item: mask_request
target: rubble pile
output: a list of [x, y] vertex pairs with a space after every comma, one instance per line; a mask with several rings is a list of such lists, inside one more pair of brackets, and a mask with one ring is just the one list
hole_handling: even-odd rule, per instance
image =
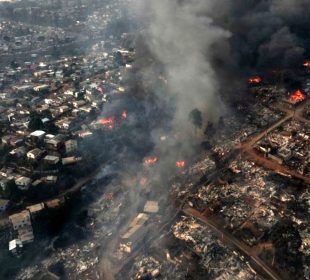
[[208, 230], [200, 224], [193, 218], [188, 218], [184, 216], [182, 216], [180, 220], [174, 224], [172, 230], [175, 237], [186, 242], [192, 243], [194, 247], [195, 252], [197, 252], [197, 253], [202, 251], [204, 247], [203, 242], [204, 236], [207, 234], [204, 232]]
[[[81, 244], [77, 244], [68, 248], [62, 249], [58, 249], [48, 258], [44, 260], [38, 265], [31, 266], [27, 268], [21, 270], [19, 274], [16, 279], [25, 280], [32, 279], [36, 279], [37, 275], [43, 272], [49, 272], [51, 268], [56, 265], [61, 263], [61, 267], [63, 272], [65, 272], [68, 278], [79, 279], [83, 280], [94, 279], [100, 279], [99, 275], [99, 271], [97, 267], [99, 260], [98, 256], [96, 253], [96, 247], [95, 243], [91, 242], [85, 242], [81, 247]], [[63, 275], [57, 275], [61, 277]]]
[[137, 258], [134, 263], [132, 268], [129, 274], [131, 280], [142, 280], [149, 279], [168, 280], [172, 279], [181, 280], [186, 279], [186, 275], [187, 275], [186, 271], [181, 269], [178, 264], [172, 262], [172, 261], [168, 262], [164, 260], [159, 261], [159, 259], [154, 257], [151, 253], [150, 255], [143, 255]]
[[214, 241], [214, 242], [209, 244], [205, 249], [205, 254], [202, 261], [203, 264], [208, 270], [212, 279], [220, 279], [227, 280], [232, 279], [241, 280], [246, 280], [255, 279], [255, 273], [253, 273], [252, 268], [247, 267], [240, 258], [237, 253], [231, 254], [228, 249], [218, 243], [219, 242]]
[[80, 279], [86, 279], [96, 273], [95, 267], [98, 263], [98, 256], [95, 255], [93, 249], [96, 245], [90, 242], [82, 246], [79, 245], [75, 247], [63, 250], [58, 253], [58, 260], [62, 260], [64, 264], [65, 269], [70, 273], [67, 274], [74, 276], [79, 276]]
[[214, 170], [215, 168], [215, 162], [206, 155], [201, 161], [199, 161], [190, 167], [189, 172], [190, 175], [194, 175], [199, 174], [203, 175], [208, 173]]
[[288, 167], [293, 170], [295, 170], [299, 173], [306, 176], [310, 174], [309, 158], [310, 144], [310, 140], [309, 136], [310, 130], [309, 126], [293, 120], [284, 124], [284, 125], [271, 133], [270, 133], [263, 138], [257, 144], [258, 149], [265, 152], [267, 156]]
[[232, 252], [220, 242], [218, 240], [207, 227], [203, 226], [193, 218], [182, 217], [173, 225], [172, 230], [173, 234], [176, 238], [186, 242], [187, 246], [191, 250], [201, 258], [200, 262], [205, 268], [208, 271], [210, 279], [254, 279], [255, 274], [253, 273], [251, 268], [246, 265], [242, 262], [243, 257], [236, 252]]
[[155, 259], [152, 257], [143, 257], [140, 261], [136, 262], [133, 269], [135, 271], [137, 271], [131, 279], [137, 280], [140, 279], [147, 279], [152, 279], [156, 278], [160, 275], [161, 267], [160, 262]]

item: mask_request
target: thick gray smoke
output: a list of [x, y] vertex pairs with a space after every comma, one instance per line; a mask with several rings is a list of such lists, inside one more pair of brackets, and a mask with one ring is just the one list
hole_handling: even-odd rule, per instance
[[299, 65], [302, 61], [309, 51], [307, 48], [309, 42], [310, 20], [306, 15], [310, 10], [310, 2], [306, 0], [254, 0], [246, 1], [238, 0], [234, 1], [224, 0], [205, 2], [205, 6], [209, 6], [209, 9], [205, 9], [208, 15], [208, 10], [212, 10], [212, 16], [216, 22], [232, 32], [232, 36], [230, 43], [232, 52], [231, 56], [234, 60], [240, 71], [256, 70], [259, 68], [263, 70], [267, 67], [289, 67]]
[[217, 116], [218, 111], [222, 110], [219, 100], [218, 93], [224, 93], [231, 100], [243, 98], [238, 93], [242, 92], [242, 87], [247, 76], [257, 72], [278, 68], [300, 66], [305, 58], [309, 58], [310, 28], [310, 18], [306, 15], [310, 10], [310, 1], [306, 0], [216, 0], [186, 0], [172, 0], [144, 1], [134, 0], [149, 25], [147, 41], [152, 51], [165, 67], [168, 78], [169, 94], [176, 97], [177, 103], [176, 123], [184, 124], [190, 110], [197, 108], [202, 111], [204, 115], [210, 118]]
[[168, 94], [173, 96], [176, 102], [175, 125], [179, 128], [184, 129], [184, 125], [188, 123], [188, 117], [191, 111], [196, 108], [202, 112], [207, 118], [216, 118], [219, 114], [221, 107], [221, 103], [219, 97], [219, 86], [217, 77], [211, 63], [212, 54], [211, 49], [216, 43], [228, 38], [230, 33], [219, 27], [215, 26], [211, 18], [199, 14], [201, 5], [204, 1], [187, 1], [181, 4], [176, 0], [167, 1], [165, 0], [159, 0], [150, 2], [153, 13], [151, 23], [149, 29], [149, 43], [151, 51], [164, 66], [167, 78]]
[[155, 56], [164, 66], [168, 82], [168, 96], [175, 96], [176, 104], [175, 126], [184, 130], [184, 126], [187, 122], [189, 112], [197, 107], [203, 114], [205, 119], [215, 118], [223, 108], [219, 96], [220, 92], [227, 92], [231, 95], [237, 95], [239, 86], [243, 83], [245, 75], [268, 68], [290, 67], [300, 65], [308, 52], [307, 47], [309, 42], [310, 20], [305, 14], [310, 10], [310, 1], [304, 0], [251, 0], [247, 1], [239, 0], [232, 1], [228, 0], [190, 0], [186, 1], [174, 0], [141, 1], [137, 0], [134, 2], [147, 22], [147, 43]]
[[148, 40], [151, 51], [164, 66], [167, 79], [168, 95], [172, 96], [175, 101], [176, 112], [173, 125], [175, 129], [188, 132], [189, 115], [192, 110], [197, 109], [202, 113], [205, 119], [214, 119], [218, 117], [222, 106], [219, 96], [219, 86], [217, 77], [211, 63], [212, 52], [212, 48], [216, 43], [228, 38], [231, 34], [220, 27], [215, 26], [211, 18], [199, 14], [201, 5], [203, 1], [186, 1], [186, 3], [181, 3], [176, 0], [168, 1], [160, 0], [150, 2], [152, 13]]

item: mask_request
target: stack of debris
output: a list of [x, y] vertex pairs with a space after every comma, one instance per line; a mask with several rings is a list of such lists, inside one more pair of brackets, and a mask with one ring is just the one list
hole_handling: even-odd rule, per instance
[[155, 258], [151, 257], [143, 257], [140, 261], [136, 262], [133, 269], [135, 272], [134, 271], [132, 279], [136, 280], [141, 279], [152, 279], [156, 278], [160, 275], [161, 271], [161, 266], [159, 262]]

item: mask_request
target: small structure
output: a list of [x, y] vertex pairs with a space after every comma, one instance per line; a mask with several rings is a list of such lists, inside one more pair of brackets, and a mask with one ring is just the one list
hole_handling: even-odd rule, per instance
[[76, 108], [80, 107], [86, 104], [86, 101], [84, 100], [78, 100], [76, 101], [75, 101], [71, 104]]
[[0, 212], [2, 212], [6, 211], [10, 203], [10, 201], [5, 199], [0, 199]]
[[49, 88], [49, 86], [45, 84], [41, 84], [43, 85], [40, 85], [33, 87], [33, 90], [36, 92], [44, 92], [48, 90]]
[[22, 244], [26, 244], [32, 242], [33, 242], [34, 238], [30, 214], [29, 210], [25, 210], [21, 212], [10, 216], [9, 215], [9, 220], [11, 223], [14, 230], [17, 231], [18, 238], [21, 242]]
[[43, 139], [46, 133], [44, 131], [40, 130], [35, 130], [37, 131], [32, 132], [30, 135], [31, 138], [35, 140], [39, 140]]
[[82, 158], [80, 157], [66, 157], [68, 158], [63, 158], [62, 160], [62, 164], [65, 165], [69, 165], [74, 164], [82, 160]]
[[47, 176], [43, 178], [45, 183], [50, 184], [55, 184], [57, 182], [58, 178], [57, 176], [50, 175], [48, 176]]
[[55, 209], [59, 208], [64, 204], [64, 200], [62, 199], [63, 200], [59, 199], [53, 199], [51, 200], [50, 200], [46, 202], [45, 203], [46, 207], [49, 209]]
[[157, 213], [159, 210], [158, 202], [156, 201], [147, 201], [144, 207], [144, 212], [149, 213]]
[[39, 204], [32, 205], [27, 207], [27, 209], [30, 213], [32, 218], [33, 217], [37, 215], [43, 210], [44, 210], [45, 206], [44, 203], [37, 203]]
[[31, 227], [31, 225], [30, 212], [27, 210], [25, 210], [19, 213], [15, 214], [9, 216], [9, 219], [12, 225], [14, 230], [18, 230], [24, 227]]
[[77, 150], [77, 141], [75, 140], [69, 139], [71, 140], [66, 141], [65, 143], [66, 153], [68, 154], [73, 152]]
[[32, 180], [30, 178], [23, 176], [21, 176], [17, 178], [16, 177], [15, 182], [16, 186], [21, 190], [26, 191], [24, 190], [28, 190], [31, 184]]
[[45, 152], [42, 150], [38, 148], [34, 148], [36, 149], [30, 150], [27, 154], [27, 158], [33, 160], [40, 160], [43, 155]]
[[4, 177], [0, 175], [0, 189], [2, 189], [2, 191], [6, 191], [8, 189], [9, 185], [12, 180], [11, 180], [8, 178]]
[[36, 187], [43, 183], [44, 182], [40, 179], [35, 180], [33, 183], [32, 181], [32, 186], [35, 187]]
[[10, 155], [14, 156], [18, 158], [20, 158], [26, 155], [26, 148], [24, 146], [16, 148], [11, 151], [10, 150]]
[[12, 254], [16, 255], [20, 254], [23, 247], [23, 245], [20, 239], [14, 239], [9, 242], [9, 250]]
[[52, 150], [56, 150], [56, 151], [60, 149], [61, 148], [63, 144], [62, 140], [57, 137], [53, 137], [55, 138], [48, 139], [45, 141], [46, 145], [47, 148]]
[[18, 230], [18, 238], [21, 240], [22, 244], [27, 244], [33, 242], [34, 238], [33, 229], [32, 231], [32, 226], [28, 227], [24, 227]]
[[59, 163], [60, 162], [60, 158], [58, 156], [48, 155], [44, 157], [44, 162], [50, 165], [55, 165]]

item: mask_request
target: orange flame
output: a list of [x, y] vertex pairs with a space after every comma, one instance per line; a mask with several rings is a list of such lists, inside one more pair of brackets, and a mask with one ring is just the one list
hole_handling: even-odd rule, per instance
[[127, 111], [124, 111], [121, 113], [121, 117], [124, 119], [126, 119], [128, 115]]
[[256, 85], [261, 83], [262, 82], [262, 78], [259, 76], [252, 76], [254, 77], [250, 77], [248, 80], [249, 85], [250, 84], [254, 84]]
[[115, 122], [115, 118], [114, 117], [110, 117], [108, 118], [100, 119], [98, 122], [104, 126], [109, 128], [113, 128]]
[[152, 165], [154, 164], [159, 160], [158, 157], [152, 156], [144, 158], [144, 164], [148, 165]]
[[289, 99], [290, 99], [290, 102], [294, 103], [298, 103], [303, 101], [305, 99], [305, 95], [303, 94], [301, 90], [298, 90], [296, 91], [291, 95]]
[[310, 60], [306, 61], [305, 61], [303, 65], [305, 67], [310, 68]]
[[184, 168], [185, 166], [185, 161], [183, 160], [178, 160], [180, 161], [176, 161], [176, 167], [179, 168]]

